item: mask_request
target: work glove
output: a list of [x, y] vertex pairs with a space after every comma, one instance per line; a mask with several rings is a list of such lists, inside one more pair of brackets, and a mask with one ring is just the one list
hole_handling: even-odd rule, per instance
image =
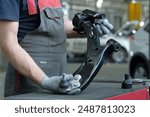
[[41, 86], [41, 87], [50, 91], [52, 91], [56, 93], [65, 94], [71, 95], [76, 94], [77, 94], [81, 91], [80, 88], [80, 84], [79, 79], [80, 81], [81, 77], [80, 75], [76, 75], [74, 76], [71, 74], [66, 74], [64, 73], [63, 75], [59, 76], [55, 76], [51, 77], [45, 76], [42, 81]]
[[102, 36], [108, 34], [110, 31], [111, 29], [112, 31], [113, 27], [111, 23], [108, 23], [110, 22], [106, 19], [95, 19], [95, 23], [94, 21], [97, 31], [98, 31], [100, 36]]
[[76, 32], [83, 34], [81, 33], [85, 33], [84, 24], [84, 23], [88, 22], [89, 23], [94, 25], [92, 26], [95, 26], [100, 36], [102, 36], [109, 33], [113, 28], [112, 24], [110, 23], [109, 22], [105, 17], [105, 14], [101, 14], [98, 12], [93, 11], [88, 9], [87, 9], [85, 10], [84, 10], [80, 13], [75, 14], [75, 15], [72, 22], [74, 27], [75, 27], [74, 30], [74, 31], [78, 31]]

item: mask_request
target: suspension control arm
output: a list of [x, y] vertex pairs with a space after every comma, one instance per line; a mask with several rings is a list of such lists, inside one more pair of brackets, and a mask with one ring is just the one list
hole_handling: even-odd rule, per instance
[[120, 49], [120, 44], [114, 40], [112, 39], [109, 40], [103, 48], [101, 47], [100, 42], [100, 37], [96, 28], [95, 25], [88, 21], [84, 21], [82, 25], [83, 25], [83, 28], [87, 37], [87, 52], [85, 58], [85, 60], [73, 74], [73, 75], [80, 74], [82, 78], [81, 77], [81, 81], [80, 79], [81, 87], [80, 85], [81, 91], [82, 91], [88, 87], [91, 82], [97, 74], [101, 68], [104, 63], [104, 60], [110, 55], [114, 52], [118, 52]]

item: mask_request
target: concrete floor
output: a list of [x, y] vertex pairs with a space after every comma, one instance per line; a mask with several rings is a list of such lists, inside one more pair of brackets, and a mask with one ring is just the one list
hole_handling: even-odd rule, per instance
[[[95, 81], [100, 80], [123, 80], [124, 78], [124, 74], [127, 73], [128, 73], [128, 64], [117, 64], [107, 63], [103, 65], [101, 69], [97, 75], [94, 79]], [[1, 100], [4, 99], [4, 95], [3, 97], [4, 91], [4, 78], [5, 74], [6, 73], [2, 72], [0, 74], [0, 98]], [[70, 63], [68, 64], [69, 72], [69, 73], [73, 73], [76, 70], [80, 64], [81, 63]]]

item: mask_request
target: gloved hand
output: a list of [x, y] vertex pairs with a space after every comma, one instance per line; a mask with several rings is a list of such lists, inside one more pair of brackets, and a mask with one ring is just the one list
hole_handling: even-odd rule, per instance
[[54, 76], [49, 78], [48, 76], [45, 76], [42, 81], [41, 86], [43, 88], [57, 93], [66, 94], [70, 94], [68, 95], [74, 94], [78, 94], [80, 91], [80, 84], [79, 79], [80, 81], [81, 77], [80, 75], [75, 75], [74, 78], [72, 74], [64, 74], [60, 76]]
[[108, 21], [105, 17], [105, 14], [101, 14], [98, 12], [87, 9], [85, 10], [84, 10], [80, 13], [75, 14], [74, 18], [73, 19], [73, 24], [75, 28], [73, 29], [79, 33], [85, 33], [84, 24], [84, 23], [88, 23], [86, 22], [93, 24], [95, 27], [96, 25], [96, 28], [98, 31], [100, 35], [101, 36], [102, 36], [109, 33], [109, 31], [113, 29], [113, 27]]
[[109, 33], [111, 29], [112, 31], [113, 27], [112, 24], [109, 23], [107, 19], [95, 19], [95, 22], [94, 22], [99, 33], [101, 37], [102, 36]]

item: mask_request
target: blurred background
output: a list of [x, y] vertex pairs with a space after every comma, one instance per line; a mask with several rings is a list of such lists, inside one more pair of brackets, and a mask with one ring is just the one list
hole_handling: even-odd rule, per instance
[[[106, 14], [106, 18], [108, 19], [111, 24], [113, 24], [114, 28], [109, 34], [104, 36], [100, 38], [101, 46], [105, 46], [107, 41], [112, 38], [119, 42], [121, 45], [121, 50], [117, 53], [113, 53], [110, 57], [106, 59], [105, 63], [94, 80], [99, 80], [103, 79], [108, 80], [116, 80], [120, 79], [121, 81], [124, 77], [124, 74], [127, 73], [133, 78], [137, 77], [144, 78], [150, 78], [150, 39], [149, 32], [150, 34], [149, 13], [150, 15], [149, 7], [150, 5], [149, 0], [62, 0], [63, 9], [65, 16], [72, 20], [75, 14], [82, 11], [82, 10], [89, 9], [102, 13]], [[87, 45], [87, 39], [75, 39], [67, 40], [67, 49], [68, 53], [67, 55], [69, 72], [73, 73], [79, 66], [84, 60], [84, 56], [86, 55]], [[6, 71], [7, 67], [7, 59], [3, 55], [0, 50], [0, 89], [2, 89], [0, 92], [0, 98], [3, 93], [4, 75]]]
[[[66, 12], [65, 12], [67, 15], [67, 9], [68, 11], [68, 16], [71, 20], [74, 16], [74, 14], [80, 12], [85, 9], [89, 9], [103, 13], [105, 13], [110, 22], [114, 25], [114, 29], [115, 31], [119, 29], [126, 21], [130, 20], [134, 20], [135, 18], [131, 18], [131, 13], [132, 15], [134, 9], [135, 11], [134, 15], [135, 14], [136, 20], [144, 20], [147, 16], [148, 18], [149, 12], [149, 0], [63, 0], [63, 5], [66, 9]], [[131, 1], [136, 1], [136, 4], [133, 4], [131, 6]], [[135, 5], [135, 7], [133, 6]]]
[[[124, 74], [124, 73], [128, 73], [131, 77], [132, 78], [150, 78], [150, 35], [149, 37], [150, 29], [149, 16], [150, 12], [149, 9], [150, 5], [149, 0], [63, 0], [63, 6], [64, 14], [70, 19], [72, 19], [76, 13], [80, 12], [85, 9], [89, 9], [102, 13], [106, 14], [106, 18], [113, 24], [114, 28], [109, 34], [104, 36], [100, 38], [101, 46], [103, 47], [109, 39], [113, 39], [120, 43], [121, 47], [120, 51], [116, 53], [115, 52], [110, 55], [105, 61], [105, 63], [103, 67], [99, 72], [98, 78], [99, 77], [101, 77], [101, 79], [122, 79]], [[71, 71], [72, 73], [74, 69], [76, 69], [75, 65], [77, 65], [84, 61], [84, 58], [86, 54], [87, 48], [87, 41], [86, 39], [82, 39], [78, 38], [80, 39], [67, 40], [68, 57], [68, 61], [70, 64], [69, 68], [75, 68]]]
[[[103, 47], [110, 38], [114, 39], [120, 43], [121, 45], [121, 49], [118, 53], [114, 53], [107, 58], [106, 63], [117, 64], [123, 65], [123, 64], [127, 66], [126, 71], [127, 72], [129, 72], [132, 77], [149, 77], [149, 60], [150, 56], [149, 51], [149, 39], [149, 4], [150, 6], [149, 0], [74, 0], [76, 1], [70, 0], [63, 0], [63, 9], [66, 16], [70, 19], [72, 19], [76, 13], [80, 12], [85, 9], [89, 9], [102, 13], [106, 14], [106, 18], [113, 24], [114, 28], [110, 33], [110, 34], [104, 36], [100, 38], [101, 46]], [[68, 57], [68, 61], [69, 63], [78, 62], [82, 62], [84, 59], [85, 54], [86, 56], [87, 45], [87, 41], [86, 39], [82, 39], [78, 38], [80, 39], [68, 40], [67, 41]], [[140, 47], [139, 45], [138, 43], [140, 43]], [[118, 74], [117, 71], [116, 74]]]

